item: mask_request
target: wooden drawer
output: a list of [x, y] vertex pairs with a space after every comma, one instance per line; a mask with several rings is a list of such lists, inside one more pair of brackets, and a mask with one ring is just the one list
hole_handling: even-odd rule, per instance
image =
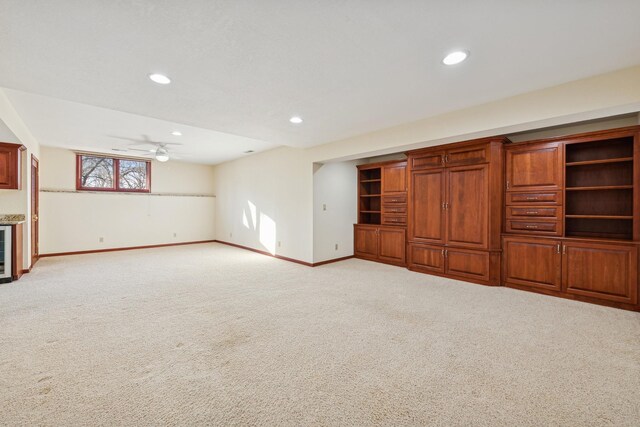
[[562, 204], [562, 197], [561, 192], [555, 191], [551, 192], [506, 192], [506, 205], [527, 204], [538, 204], [540, 203], [557, 205]]
[[382, 203], [385, 204], [406, 204], [407, 202], [407, 195], [405, 194], [398, 194], [396, 195], [386, 195], [382, 196]]
[[382, 224], [387, 225], [406, 225], [407, 221], [407, 219], [406, 215], [384, 215], [383, 213], [382, 218]]
[[407, 213], [407, 209], [406, 205], [403, 205], [400, 204], [396, 205], [383, 205], [382, 210], [383, 215], [386, 214], [405, 214]]
[[548, 206], [540, 207], [538, 206], [522, 207], [507, 206], [506, 211], [506, 217], [509, 218], [516, 218], [516, 219], [524, 217], [543, 218], [548, 218], [560, 220], [561, 212], [560, 207], [554, 206]]
[[506, 220], [506, 231], [513, 233], [529, 233], [536, 234], [557, 235], [561, 235], [562, 233], [561, 221], [532, 221], [520, 220]]

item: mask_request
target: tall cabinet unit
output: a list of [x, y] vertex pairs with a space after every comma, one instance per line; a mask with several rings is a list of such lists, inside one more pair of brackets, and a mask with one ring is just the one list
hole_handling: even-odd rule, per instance
[[358, 224], [354, 224], [354, 255], [359, 258], [377, 261], [402, 266], [406, 264], [407, 191], [406, 160], [362, 165], [358, 166]]
[[515, 144], [506, 147], [505, 208], [505, 226], [503, 238], [503, 283], [508, 286], [630, 309], [638, 309], [638, 246], [640, 242], [639, 215], [640, 168], [638, 155], [640, 148], [640, 126], [588, 133], [559, 138]]
[[507, 140], [502, 137], [497, 137], [452, 144], [408, 152], [408, 267], [413, 270], [485, 284], [500, 285], [500, 239], [501, 225], [503, 162], [502, 144]]

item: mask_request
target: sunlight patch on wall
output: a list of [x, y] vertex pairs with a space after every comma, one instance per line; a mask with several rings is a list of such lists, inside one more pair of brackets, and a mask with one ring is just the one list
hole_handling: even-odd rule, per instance
[[248, 229], [249, 229], [249, 225], [247, 215], [246, 210], [243, 210], [243, 217], [242, 222], [244, 226]]
[[260, 226], [259, 228], [260, 242], [267, 250], [267, 251], [273, 255], [275, 255], [276, 251], [276, 225], [275, 221], [268, 216], [263, 213], [260, 213]]
[[251, 214], [252, 225], [254, 230], [256, 229], [257, 225], [257, 209], [255, 204], [254, 204], [250, 201], [246, 202], [248, 203]]

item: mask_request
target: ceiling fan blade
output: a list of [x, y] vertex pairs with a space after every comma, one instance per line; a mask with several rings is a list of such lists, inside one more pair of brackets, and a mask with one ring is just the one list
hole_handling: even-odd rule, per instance
[[135, 148], [129, 148], [125, 150], [128, 151], [136, 151], [148, 153], [156, 151], [154, 150], [137, 149]]
[[112, 138], [130, 141], [140, 143], [146, 143], [149, 142], [143, 139], [140, 139], [127, 137], [123, 137], [115, 135], [106, 135]]

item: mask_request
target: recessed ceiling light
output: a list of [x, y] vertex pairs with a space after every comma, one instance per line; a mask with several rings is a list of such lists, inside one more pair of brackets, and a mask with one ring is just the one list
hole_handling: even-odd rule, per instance
[[182, 136], [182, 133], [179, 131], [173, 131], [171, 134], [175, 136]]
[[302, 118], [301, 118], [298, 116], [294, 116], [290, 118], [289, 121], [294, 124], [299, 124], [303, 122]]
[[463, 61], [468, 57], [468, 53], [464, 51], [456, 51], [451, 53], [450, 53], [444, 58], [442, 62], [446, 65], [454, 65], [459, 63]]
[[155, 74], [150, 74], [149, 77], [152, 81], [156, 83], [165, 85], [171, 83], [171, 82], [170, 78], [162, 74], [154, 73]]

